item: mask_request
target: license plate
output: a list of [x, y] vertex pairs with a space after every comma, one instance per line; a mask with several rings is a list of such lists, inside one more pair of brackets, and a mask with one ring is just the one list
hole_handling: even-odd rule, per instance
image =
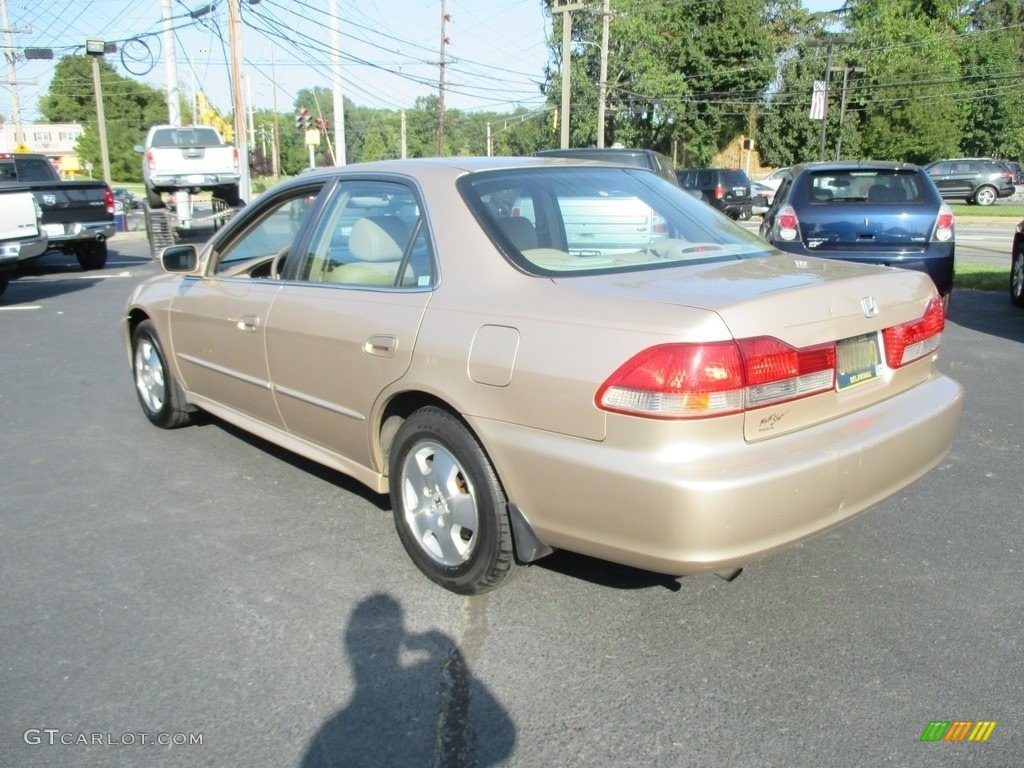
[[873, 333], [842, 340], [837, 343], [837, 390], [841, 391], [848, 388], [877, 378], [881, 368], [881, 359], [878, 333]]
[[63, 236], [65, 233], [64, 224], [44, 224], [43, 229], [47, 234], [49, 236]]
[[189, 175], [187, 178], [187, 182], [190, 184], [201, 184], [205, 182], [205, 176], [201, 175]]

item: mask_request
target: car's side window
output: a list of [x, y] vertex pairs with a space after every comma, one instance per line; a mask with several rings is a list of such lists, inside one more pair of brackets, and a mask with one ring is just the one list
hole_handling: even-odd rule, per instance
[[[250, 262], [259, 262], [264, 259], [270, 260], [279, 253], [290, 246], [303, 225], [321, 188], [317, 186], [300, 190], [279, 199], [269, 206], [238, 236], [234, 238], [215, 254], [214, 272], [233, 274], [239, 271], [239, 276], [246, 274], [245, 265]], [[252, 276], [264, 274], [259, 271]]]
[[433, 262], [423, 221], [422, 209], [412, 188], [397, 182], [370, 180], [341, 182], [326, 206], [296, 272], [296, 279], [305, 282], [371, 287], [425, 287], [433, 284]]

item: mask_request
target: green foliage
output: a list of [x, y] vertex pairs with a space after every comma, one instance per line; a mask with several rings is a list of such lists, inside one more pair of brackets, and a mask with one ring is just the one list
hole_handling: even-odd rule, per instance
[[[141, 159], [134, 146], [142, 143], [149, 125], [167, 121], [166, 98], [162, 92], [119, 74], [101, 58], [99, 65], [106, 126], [108, 151], [112, 177], [124, 181], [141, 181]], [[40, 98], [39, 109], [45, 120], [53, 122], [78, 122], [86, 127], [78, 143], [77, 152], [82, 161], [93, 163], [94, 174], [99, 175], [102, 166], [97, 125], [97, 113], [91, 59], [85, 56], [66, 56], [57, 63], [49, 91]]]

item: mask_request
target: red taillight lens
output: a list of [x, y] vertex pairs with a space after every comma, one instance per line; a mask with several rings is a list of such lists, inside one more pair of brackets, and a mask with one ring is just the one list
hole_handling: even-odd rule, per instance
[[953, 239], [954, 229], [954, 216], [949, 206], [943, 203], [940, 208], [936, 221], [933, 239], [939, 241], [945, 242]]
[[741, 411], [743, 406], [743, 381], [742, 364], [738, 346], [732, 341], [703, 344], [669, 344], [652, 347], [640, 352], [615, 371], [596, 392], [595, 401], [600, 409], [656, 418], [695, 418], [721, 415]]
[[941, 299], [936, 297], [929, 303], [923, 318], [885, 329], [883, 333], [887, 362], [890, 368], [897, 368], [934, 353], [939, 345], [941, 333], [944, 329], [945, 315]]
[[113, 214], [115, 210], [115, 202], [114, 195], [109, 187], [104, 190], [104, 203], [107, 213]]
[[770, 336], [704, 344], [670, 344], [653, 347], [639, 353], [622, 366], [601, 386], [594, 398], [600, 409], [654, 418], [675, 419], [720, 416], [812, 395], [833, 388], [835, 379], [836, 355], [834, 343], [798, 350]]
[[151, 150], [146, 152], [146, 161], [150, 171], [151, 172], [155, 170], [155, 165], [153, 153]]
[[236, 171], [240, 169], [239, 153], [237, 148], [233, 148], [233, 164]]
[[782, 207], [777, 216], [775, 227], [778, 238], [785, 241], [793, 241], [799, 239], [799, 222], [794, 207], [787, 205]]
[[717, 185], [713, 191], [713, 195], [716, 200], [722, 200], [725, 196], [725, 188], [721, 185]]
[[746, 380], [746, 407], [751, 408], [803, 397], [830, 389], [834, 386], [834, 377], [836, 366], [836, 344], [829, 344], [801, 349], [796, 349], [772, 337], [759, 337], [752, 339], [743, 339], [738, 342], [743, 360]]

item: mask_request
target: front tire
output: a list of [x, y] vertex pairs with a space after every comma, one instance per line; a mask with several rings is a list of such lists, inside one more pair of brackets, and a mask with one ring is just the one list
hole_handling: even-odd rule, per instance
[[138, 397], [146, 417], [156, 426], [167, 429], [175, 428], [186, 425], [191, 422], [191, 414], [185, 402], [178, 384], [169, 370], [152, 321], [146, 320], [138, 324], [132, 335], [132, 350], [133, 376]]
[[1024, 307], [1024, 242], [1021, 242], [1017, 247], [1013, 255], [1010, 274], [1010, 295], [1012, 303], [1016, 306], [1020, 307]]
[[96, 241], [82, 244], [76, 247], [76, 257], [83, 271], [103, 269], [106, 263], [108, 252], [108, 247], [106, 242], [94, 242]]
[[396, 528], [406, 552], [420, 570], [434, 582], [453, 592], [466, 595], [482, 593], [497, 588], [510, 574], [514, 565], [512, 541], [506, 499], [493, 467], [477, 440], [461, 422], [448, 412], [436, 407], [426, 407], [412, 414], [397, 431], [389, 456], [390, 494]]
[[986, 185], [976, 190], [974, 197], [975, 203], [981, 206], [988, 206], [992, 205], [996, 202], [998, 195], [996, 189], [990, 186]]

